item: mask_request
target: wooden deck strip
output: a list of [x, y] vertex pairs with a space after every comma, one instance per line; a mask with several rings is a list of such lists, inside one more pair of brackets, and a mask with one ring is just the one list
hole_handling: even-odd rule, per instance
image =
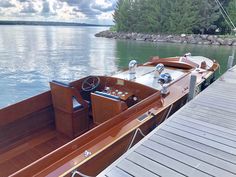
[[233, 176], [235, 175], [230, 172], [226, 171], [218, 167], [212, 165], [207, 162], [205, 162], [201, 160], [186, 153], [186, 154], [180, 151], [186, 151], [186, 149], [177, 149], [177, 147], [168, 147], [168, 144], [163, 145], [159, 143], [148, 140], [144, 142], [144, 146], [145, 146], [157, 152], [164, 154], [169, 157], [175, 159], [175, 160], [180, 162], [202, 172], [204, 172], [210, 175], [217, 176], [215, 175], [226, 176]]
[[[230, 121], [235, 122], [235, 120], [236, 116], [233, 114], [229, 112], [225, 112], [219, 109], [218, 108], [216, 112], [215, 109], [207, 110], [201, 109], [204, 107], [202, 106], [197, 107], [202, 110], [198, 110], [195, 108], [187, 108], [186, 106], [185, 112], [179, 113], [182, 114], [188, 113], [192, 114], [192, 111], [197, 111], [196, 114], [197, 115], [199, 115], [203, 117], [208, 117], [210, 116], [222, 118], [223, 115], [224, 117], [224, 119], [228, 120], [232, 120]], [[207, 114], [208, 116], [205, 115]]]
[[161, 130], [159, 130], [157, 135], [162, 137], [166, 139], [168, 139], [172, 141], [197, 150], [215, 157], [231, 163], [235, 165], [236, 165], [236, 156], [231, 156], [233, 155], [226, 152], [222, 151], [211, 146], [200, 143], [192, 139], [187, 138], [167, 131]]
[[214, 130], [220, 131], [222, 135], [223, 134], [228, 134], [226, 135], [229, 139], [229, 135], [230, 137], [233, 136], [233, 140], [236, 135], [236, 131], [234, 130], [228, 129], [221, 126], [208, 123], [201, 120], [194, 119], [187, 117], [187, 118], [182, 116], [177, 118], [179, 119], [178, 120], [186, 121], [189, 122], [198, 124], [204, 127], [208, 127]]
[[[214, 83], [208, 88], [197, 96], [197, 97], [182, 108], [132, 148], [125, 154], [103, 171], [99, 176], [108, 176], [114, 169], [118, 168], [127, 174], [137, 176], [146, 176], [140, 169], [147, 170], [158, 176], [204, 176], [236, 176], [236, 111], [235, 107], [236, 103], [236, 66], [221, 77], [224, 79], [220, 79]], [[129, 163], [133, 162], [138, 166], [139, 170], [138, 174], [134, 174], [132, 170], [137, 170], [135, 166], [129, 167], [128, 161]], [[119, 176], [114, 173], [114, 177]]]
[[107, 174], [105, 175], [108, 177], [114, 177], [112, 176], [121, 177], [131, 177], [133, 176], [125, 172], [119, 168], [116, 167], [114, 168]]
[[236, 142], [217, 135], [212, 132], [209, 133], [209, 131], [207, 132], [206, 130], [202, 129], [201, 128], [197, 129], [199, 127], [195, 126], [197, 127], [192, 127], [173, 122], [169, 122], [168, 126], [178, 129], [182, 130], [191, 134], [204, 138], [209, 139], [211, 140], [219, 143], [222, 144], [235, 148], [236, 148]]
[[187, 120], [182, 117], [178, 117], [178, 119], [176, 118], [171, 120], [174, 122], [182, 125], [183, 125], [193, 128], [194, 128], [200, 131], [207, 132], [211, 134], [216, 135], [219, 137], [233, 141], [235, 141], [236, 143], [236, 135], [229, 133], [225, 132], [221, 129], [222, 130], [219, 130], [216, 128], [205, 126], [205, 124], [200, 124], [198, 121], [198, 123]]
[[190, 156], [194, 158], [209, 164], [216, 167], [230, 172], [236, 175], [235, 168], [236, 170], [236, 165], [218, 158], [208, 154], [201, 151], [199, 151], [190, 147], [186, 146], [182, 144], [177, 143], [166, 138], [157, 135], [153, 135], [155, 136], [150, 137], [150, 140], [156, 143], [160, 144], [169, 148], [173, 148], [173, 150], [180, 152], [188, 156]]
[[70, 138], [65, 138], [58, 134], [57, 134], [55, 129], [45, 128], [46, 129], [39, 131], [42, 133], [35, 133], [37, 134], [20, 145], [12, 148], [11, 150], [0, 154], [0, 176], [7, 176], [21, 169], [45, 155], [68, 142]]
[[[175, 170], [178, 175], [180, 173], [186, 176], [190, 173], [190, 174], [194, 174], [196, 177], [198, 176], [200, 177], [209, 176], [209, 175], [203, 172], [198, 170], [198, 169], [190, 167], [190, 166], [185, 163], [180, 162], [182, 161], [177, 161], [177, 160], [166, 155], [167, 154], [159, 153], [149, 148], [149, 147], [141, 145], [135, 151], [141, 154], [146, 157], [155, 159], [158, 162], [170, 168], [171, 169]], [[166, 173], [166, 176], [172, 176], [168, 173]]]
[[125, 158], [122, 162], [117, 165], [117, 167], [121, 168], [122, 170], [126, 171], [132, 175], [132, 176], [139, 177], [139, 176], [141, 177], [145, 176], [152, 177], [160, 176], [156, 174], [155, 174], [135, 163], [126, 159]]
[[156, 161], [155, 162], [152, 158], [148, 158], [136, 152], [134, 152], [128, 156], [127, 159], [129, 159], [129, 160], [137, 163], [143, 167], [148, 169], [153, 170], [153, 172], [162, 176], [168, 173], [170, 176], [183, 177], [184, 175], [175, 171], [174, 170], [167, 167], [161, 164]]

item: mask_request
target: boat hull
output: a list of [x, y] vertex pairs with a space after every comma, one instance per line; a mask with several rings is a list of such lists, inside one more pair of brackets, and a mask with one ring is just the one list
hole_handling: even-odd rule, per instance
[[[124, 85], [134, 91], [132, 94], [127, 93], [127, 97], [131, 95], [132, 99], [138, 94], [138, 98], [143, 101], [135, 102], [134, 106], [128, 106], [125, 111], [97, 124], [91, 124], [88, 131], [81, 131], [77, 133], [72, 129], [70, 136], [66, 136], [57, 130], [56, 117], [57, 117], [51, 92], [49, 91], [29, 99], [6, 108], [0, 111], [0, 134], [7, 135], [5, 139], [1, 136], [5, 143], [1, 143], [0, 150], [0, 157], [6, 157], [6, 160], [0, 160], [0, 169], [2, 176], [70, 176], [76, 170], [90, 176], [96, 175], [127, 151], [128, 147], [132, 146], [143, 138], [142, 133], [146, 135], [155, 127], [159, 125], [172, 114], [183, 106], [187, 102], [189, 89], [189, 85], [191, 74], [197, 74], [196, 94], [202, 90], [214, 80], [214, 74], [219, 65], [212, 62], [212, 67], [204, 70], [196, 71], [192, 69], [193, 65], [188, 69], [179, 69], [167, 68], [165, 71], [173, 73], [173, 80], [168, 85], [168, 90], [167, 94], [162, 95], [160, 90], [152, 83], [160, 84], [153, 79], [154, 68], [149, 61], [146, 66], [144, 65], [140, 67], [137, 79], [133, 80], [124, 79], [129, 73], [128, 69], [120, 74], [110, 77], [100, 76], [101, 81], [104, 83], [102, 87], [106, 87], [107, 81], [117, 86], [114, 91], [118, 88], [120, 90], [125, 88]], [[71, 83], [73, 88], [80, 91], [81, 86], [83, 79]], [[67, 113], [68, 117], [59, 124], [63, 127], [63, 121], [70, 118], [73, 123], [73, 113], [62, 111]], [[174, 58], [175, 66], [178, 58]], [[124, 94], [122, 102], [126, 99]], [[29, 158], [25, 158], [30, 153]], [[5, 149], [3, 145], [7, 145]], [[73, 128], [77, 126], [70, 126]]]

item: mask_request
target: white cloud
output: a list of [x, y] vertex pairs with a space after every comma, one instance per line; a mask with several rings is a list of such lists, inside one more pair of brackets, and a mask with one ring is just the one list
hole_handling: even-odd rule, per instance
[[86, 15], [78, 11], [74, 11], [74, 7], [70, 6], [66, 3], [65, 2], [60, 6], [61, 7], [56, 9], [57, 18], [59, 19], [71, 21], [79, 19], [87, 19]]
[[102, 24], [100, 23], [112, 24], [112, 15], [114, 8], [116, 0], [0, 0], [0, 15], [1, 13], [0, 19], [7, 20], [7, 19], [14, 20], [41, 20], [64, 21], [72, 21], [86, 23], [97, 23]]

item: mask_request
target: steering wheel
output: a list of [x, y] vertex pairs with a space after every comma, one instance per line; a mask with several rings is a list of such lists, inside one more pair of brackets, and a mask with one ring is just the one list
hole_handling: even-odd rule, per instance
[[99, 86], [100, 82], [100, 78], [96, 76], [90, 76], [86, 78], [82, 83], [82, 90], [87, 92], [91, 91], [95, 89]]

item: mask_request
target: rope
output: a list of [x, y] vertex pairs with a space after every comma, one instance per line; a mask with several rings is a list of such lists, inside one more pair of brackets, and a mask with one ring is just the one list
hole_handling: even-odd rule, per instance
[[219, 0], [217, 0], [217, 1], [224, 12], [228, 18], [230, 22], [234, 28], [235, 29], [236, 28], [230, 17], [226, 11], [225, 10], [221, 3], [220, 4]]
[[136, 137], [138, 132], [144, 137], [145, 137], [145, 135], [140, 128], [137, 128], [135, 131], [135, 132], [129, 145], [127, 149], [127, 151], [130, 149]]
[[221, 69], [221, 65], [219, 65], [219, 67], [218, 71], [220, 76], [222, 75]]
[[[215, 1], [219, 7], [220, 9], [220, 11], [222, 15], [226, 21], [228, 24], [228, 26], [230, 22], [233, 28], [231, 29], [235, 30], [236, 28], [229, 15], [228, 14], [225, 10], [221, 3], [220, 4], [219, 0], [215, 0]], [[225, 15], [228, 19], [226, 20]], [[222, 13], [224, 12], [224, 14]], [[223, 12], [222, 11], [223, 9]]]
[[164, 120], [166, 120], [168, 118], [171, 111], [173, 107], [173, 104], [172, 104], [169, 109], [167, 115], [166, 115]]
[[75, 170], [74, 172], [73, 170], [71, 177], [75, 177], [75, 175], [79, 175], [83, 177], [91, 177], [93, 176], [89, 176], [82, 173], [77, 170]]
[[[137, 128], [135, 132], [129, 145], [127, 149], [127, 151], [130, 149], [136, 137], [138, 132], [144, 137], [145, 137], [145, 135], [140, 128]], [[171, 111], [173, 107], [173, 104], [172, 104], [169, 109], [167, 114], [166, 115], [164, 120], [166, 120], [168, 118]]]
[[224, 19], [228, 25], [231, 29], [232, 31], [233, 29], [230, 23], [226, 18], [221, 9], [220, 10], [220, 11]]

